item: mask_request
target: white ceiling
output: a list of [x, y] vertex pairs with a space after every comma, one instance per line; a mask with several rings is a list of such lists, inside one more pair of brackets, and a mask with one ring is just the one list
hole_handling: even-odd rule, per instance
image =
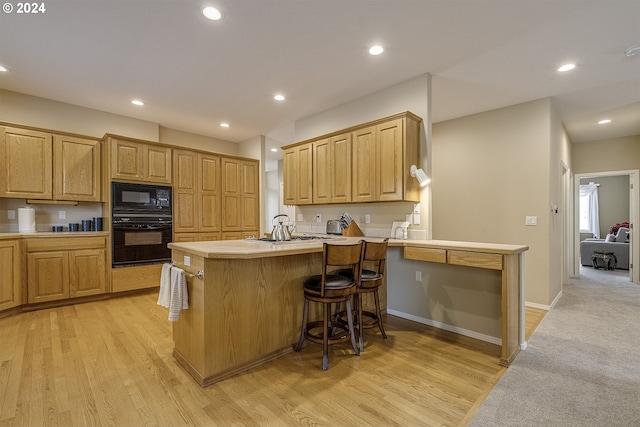
[[[625, 57], [624, 50], [640, 43], [640, 0], [207, 0], [66, 1], [44, 1], [46, 12], [37, 14], [0, 13], [0, 63], [11, 70], [0, 75], [0, 88], [155, 122], [167, 127], [236, 142], [265, 134], [275, 146], [293, 142], [293, 122], [425, 73], [433, 74], [432, 119], [437, 122], [551, 96], [573, 143], [640, 134], [640, 55]], [[215, 22], [205, 19], [201, 11], [204, 5], [216, 5], [224, 14], [224, 20]], [[371, 57], [366, 49], [376, 42], [387, 48], [382, 56]], [[579, 66], [570, 73], [558, 74], [557, 67], [572, 60]], [[271, 98], [279, 91], [289, 98], [280, 104]], [[144, 108], [130, 105], [132, 97], [146, 101]], [[614, 120], [607, 127], [595, 124], [602, 117]], [[232, 127], [225, 129], [218, 124], [227, 120]]]

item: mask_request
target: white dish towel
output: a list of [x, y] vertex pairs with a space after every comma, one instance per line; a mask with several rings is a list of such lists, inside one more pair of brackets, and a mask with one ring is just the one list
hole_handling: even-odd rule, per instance
[[164, 263], [162, 267], [159, 296], [158, 299], [157, 304], [163, 307], [168, 308], [170, 307], [171, 291], [171, 271], [172, 265], [168, 263]]
[[184, 270], [177, 267], [171, 267], [171, 295], [170, 300], [168, 321], [177, 321], [180, 317], [180, 311], [188, 308], [188, 294], [186, 278]]

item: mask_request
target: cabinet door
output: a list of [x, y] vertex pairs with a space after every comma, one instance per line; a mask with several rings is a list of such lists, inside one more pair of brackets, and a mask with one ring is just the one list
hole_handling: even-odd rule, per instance
[[221, 162], [222, 168], [221, 172], [222, 180], [222, 231], [240, 231], [242, 227], [241, 208], [242, 210], [241, 193], [241, 173], [240, 160], [226, 158], [222, 158]]
[[111, 147], [111, 172], [112, 178], [139, 181], [143, 181], [143, 144], [130, 141], [112, 140]]
[[243, 160], [241, 163], [241, 188], [242, 210], [242, 230], [253, 232], [259, 230], [260, 226], [259, 186], [259, 163], [256, 161], [247, 161]]
[[313, 182], [312, 143], [308, 143], [297, 147], [298, 154], [297, 177], [298, 182], [297, 189], [297, 200], [296, 204], [298, 205], [313, 204], [312, 182]]
[[298, 180], [297, 176], [298, 174], [298, 157], [296, 148], [293, 147], [283, 151], [283, 205], [295, 205], [297, 202], [297, 189], [296, 191]]
[[0, 197], [46, 199], [52, 199], [53, 194], [52, 187], [52, 135], [45, 133], [9, 127], [0, 127]]
[[346, 203], [351, 202], [351, 170], [352, 163], [351, 152], [352, 148], [351, 137], [351, 133], [332, 137], [330, 140], [330, 152], [331, 158], [330, 162], [331, 170], [330, 174], [331, 188], [331, 202], [336, 203]]
[[376, 200], [376, 131], [375, 127], [371, 126], [353, 132], [352, 139], [352, 202], [370, 202]]
[[313, 188], [312, 192], [314, 204], [325, 204], [332, 202], [331, 179], [331, 162], [330, 143], [329, 138], [312, 142], [312, 150]]
[[221, 232], [221, 186], [220, 157], [211, 155], [198, 154], [198, 192], [199, 202], [198, 206], [200, 218], [199, 229], [202, 232]]
[[173, 159], [174, 165], [173, 169], [174, 175], [173, 180], [174, 184], [173, 209], [173, 229], [175, 233], [190, 232], [197, 232], [199, 219], [198, 215], [197, 200], [197, 162], [198, 156], [195, 152], [183, 150], [176, 150]]
[[53, 191], [55, 200], [100, 201], [101, 195], [100, 169], [101, 165], [101, 142], [66, 136], [54, 135], [54, 182]]
[[59, 251], [55, 252], [38, 252], [27, 254], [28, 303], [35, 303], [65, 299], [69, 297], [69, 270], [68, 251]]
[[143, 163], [144, 181], [167, 184], [171, 184], [171, 153], [171, 148], [167, 147], [162, 147], [144, 144], [143, 151], [144, 159]]
[[198, 241], [198, 233], [175, 233], [173, 237], [172, 243], [173, 242], [179, 243], [182, 242], [193, 242]]
[[0, 311], [18, 306], [21, 302], [20, 293], [21, 280], [20, 273], [21, 273], [20, 262], [19, 241], [0, 241]]
[[399, 119], [384, 124], [378, 125], [376, 129], [376, 141], [378, 165], [377, 187], [377, 200], [382, 201], [403, 200], [403, 179], [404, 173], [410, 173], [403, 170], [403, 160], [404, 156], [403, 149], [403, 121]]
[[77, 297], [100, 294], [104, 293], [106, 289], [106, 272], [105, 267], [106, 251], [103, 249], [89, 249], [85, 250], [69, 251], [69, 297]]

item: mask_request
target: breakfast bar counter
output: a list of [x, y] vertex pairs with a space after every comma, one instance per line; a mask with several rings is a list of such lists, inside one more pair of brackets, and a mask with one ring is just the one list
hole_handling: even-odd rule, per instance
[[[170, 243], [173, 263], [188, 273], [189, 308], [181, 311], [180, 319], [173, 324], [173, 334], [175, 343], [174, 358], [204, 387], [291, 352], [299, 337], [303, 303], [302, 290], [303, 277], [321, 272], [323, 241], [337, 244], [356, 242], [361, 239], [376, 241], [380, 238], [335, 236], [321, 239], [273, 243], [250, 239], [223, 241]], [[503, 327], [501, 364], [508, 366], [518, 352], [523, 339], [520, 331], [523, 327], [522, 254], [527, 250], [526, 246], [426, 240], [401, 240], [389, 239], [389, 247], [401, 247], [406, 257], [426, 262], [436, 262], [502, 270], [502, 317]]]

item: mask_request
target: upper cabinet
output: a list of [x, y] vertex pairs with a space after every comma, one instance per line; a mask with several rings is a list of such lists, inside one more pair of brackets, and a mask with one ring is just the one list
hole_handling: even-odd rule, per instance
[[88, 201], [101, 201], [100, 173], [101, 163], [101, 145], [100, 141], [11, 127], [0, 127], [0, 151], [2, 155], [0, 162], [0, 197], [51, 200]]
[[[284, 204], [307, 204], [352, 203], [388, 201], [420, 201], [419, 184], [409, 173], [410, 165], [419, 163], [420, 125], [421, 119], [410, 112], [405, 112], [319, 137], [283, 148], [284, 152]], [[309, 176], [311, 180], [312, 194], [304, 194]], [[306, 153], [310, 146], [311, 157], [300, 153]], [[312, 174], [308, 174], [308, 165], [311, 165]]]
[[260, 228], [259, 220], [259, 162], [254, 160], [221, 157], [222, 205], [222, 232], [239, 232], [248, 233], [253, 235], [257, 234]]
[[172, 154], [170, 147], [160, 146], [134, 141], [113, 138], [109, 138], [111, 149], [111, 178], [132, 181], [138, 181], [165, 184], [171, 184]]
[[312, 153], [313, 149], [312, 143], [307, 143], [283, 148], [284, 178], [283, 188], [285, 205], [298, 205], [313, 204], [313, 199], [312, 183], [313, 181], [313, 166], [312, 161], [313, 157]]

